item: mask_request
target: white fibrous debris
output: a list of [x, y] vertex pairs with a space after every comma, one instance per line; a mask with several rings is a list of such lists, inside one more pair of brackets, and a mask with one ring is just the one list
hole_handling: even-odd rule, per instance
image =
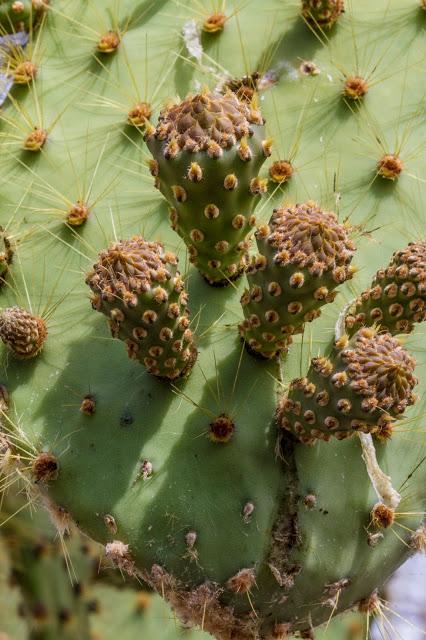
[[201, 42], [200, 36], [200, 32], [196, 21], [193, 19], [184, 23], [182, 29], [182, 33], [185, 45], [189, 54], [199, 62], [201, 62], [202, 57], [203, 53], [203, 48]]

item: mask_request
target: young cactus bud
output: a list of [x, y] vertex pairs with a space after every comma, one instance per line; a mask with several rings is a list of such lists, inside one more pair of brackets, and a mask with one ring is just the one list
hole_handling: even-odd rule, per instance
[[325, 211], [312, 201], [303, 204], [275, 210], [269, 224], [259, 228], [255, 234], [259, 253], [253, 257], [247, 271], [249, 286], [241, 298], [245, 319], [240, 326], [240, 334], [244, 339], [249, 350], [257, 353], [266, 358], [274, 357], [291, 343], [291, 335], [302, 332], [304, 324], [313, 320], [320, 315], [320, 307], [334, 299], [336, 287], [354, 274], [350, 265], [355, 249], [346, 228], [339, 223], [334, 213]]
[[6, 309], [0, 312], [0, 338], [9, 348], [12, 353], [17, 357], [23, 359], [30, 359], [37, 355], [43, 347], [47, 334], [46, 324], [42, 318], [31, 314], [18, 306], [14, 306]]
[[387, 267], [378, 271], [370, 287], [357, 298], [349, 309], [345, 319], [347, 333], [351, 335], [363, 325], [368, 326], [376, 324], [393, 335], [412, 332], [415, 323], [426, 321], [426, 242], [410, 242], [407, 247], [394, 253], [390, 263]]
[[386, 333], [381, 333], [371, 328], [361, 328], [351, 340], [341, 339], [330, 359], [322, 357], [313, 359], [307, 377], [295, 380], [291, 383], [289, 391], [281, 400], [278, 414], [280, 426], [292, 432], [302, 443], [311, 444], [319, 439], [328, 441], [333, 436], [340, 440], [351, 436], [358, 431], [380, 435], [382, 429], [389, 430], [389, 424], [416, 401], [412, 390], [417, 383], [414, 373], [415, 361], [397, 339]]
[[267, 155], [262, 144], [264, 140], [263, 120], [260, 112], [229, 91], [225, 94], [206, 92], [188, 97], [178, 104], [166, 108], [161, 112], [158, 124], [154, 132], [146, 134], [147, 145], [156, 161], [155, 181], [158, 187], [172, 207], [171, 218], [172, 227], [183, 239], [188, 248], [190, 259], [209, 283], [220, 286], [239, 277], [246, 265], [248, 244], [247, 240], [253, 221], [252, 213], [264, 189], [262, 184], [256, 182], [259, 170]]
[[129, 357], [142, 363], [150, 373], [158, 377], [172, 380], [189, 374], [197, 355], [192, 333], [189, 327], [189, 313], [187, 307], [187, 297], [182, 279], [177, 269], [177, 258], [173, 253], [165, 252], [162, 244], [155, 242], [148, 242], [138, 235], [129, 240], [116, 242], [99, 254], [98, 261], [86, 278], [86, 282], [93, 292], [92, 303], [93, 308], [107, 316], [113, 337], [119, 338], [125, 342]]
[[332, 27], [344, 10], [344, 0], [302, 0], [302, 17], [314, 26], [327, 27]]

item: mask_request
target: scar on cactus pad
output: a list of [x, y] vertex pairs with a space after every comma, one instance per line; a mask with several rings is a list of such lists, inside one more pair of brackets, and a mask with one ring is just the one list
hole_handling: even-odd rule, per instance
[[188, 248], [190, 260], [199, 270], [208, 283], [217, 286], [225, 285], [239, 277], [247, 264], [248, 239], [255, 221], [253, 212], [261, 194], [266, 191], [266, 184], [258, 175], [259, 169], [270, 152], [270, 141], [265, 139], [262, 116], [254, 103], [248, 104], [241, 101], [231, 92], [224, 94], [206, 92], [190, 97], [178, 104], [161, 111], [157, 127], [148, 131], [146, 137], [147, 144], [155, 160], [151, 170], [155, 176], [156, 184], [171, 206], [170, 220], [173, 228], [183, 239]]
[[161, 243], [147, 242], [140, 236], [136, 236], [130, 240], [113, 243], [110, 248], [99, 255], [99, 260], [85, 280], [93, 292], [92, 305], [95, 310], [100, 311], [109, 318], [109, 324], [113, 337], [124, 341], [130, 358], [138, 360], [155, 376], [172, 380], [182, 376], [188, 375], [196, 359], [197, 352], [189, 325], [187, 298], [182, 278], [177, 270], [177, 257], [171, 252], [166, 253]]
[[345, 226], [339, 223], [335, 214], [321, 209], [316, 203], [310, 201], [304, 204], [276, 209], [268, 225], [261, 226], [255, 233], [259, 253], [252, 258], [247, 270], [248, 287], [241, 298], [245, 319], [240, 325], [240, 334], [249, 349], [265, 358], [272, 358], [290, 346], [293, 334], [302, 333], [305, 322], [311, 322], [320, 315], [320, 307], [334, 300], [337, 286], [353, 276], [354, 268], [350, 265], [355, 249]]

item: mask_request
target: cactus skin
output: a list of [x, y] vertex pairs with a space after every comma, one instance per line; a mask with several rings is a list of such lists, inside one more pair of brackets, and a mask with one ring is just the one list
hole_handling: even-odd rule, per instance
[[346, 335], [340, 341], [330, 358], [320, 357], [313, 359], [307, 377], [295, 380], [291, 384], [289, 393], [283, 396], [278, 414], [279, 423], [286, 430], [291, 431], [303, 444], [312, 444], [319, 439], [327, 441], [333, 436], [340, 440], [350, 437], [358, 431], [389, 437], [393, 419], [402, 414], [415, 400], [413, 389], [418, 382], [413, 373], [415, 364], [414, 360], [395, 338], [370, 328], [361, 328], [349, 342]]
[[137, 236], [128, 241], [114, 243], [108, 250], [101, 253], [98, 261], [87, 277], [86, 282], [94, 293], [92, 297], [92, 307], [108, 317], [112, 335], [125, 341], [129, 357], [143, 363], [149, 372], [158, 377], [172, 380], [189, 373], [195, 361], [197, 353], [189, 323], [187, 304], [187, 298], [182, 279], [176, 269], [177, 257], [171, 252], [165, 253], [161, 244], [148, 242]]
[[[124, 356], [122, 344], [107, 337], [104, 318], [90, 309], [84, 275], [111, 241], [141, 233], [149, 241], [160, 241], [178, 255], [182, 273], [188, 259], [186, 247], [168, 223], [166, 208], [145, 164], [149, 156], [141, 135], [150, 128], [128, 126], [128, 109], [143, 99], [153, 105], [153, 121], [172, 95], [184, 96], [210, 82], [205, 66], [189, 65], [173, 55], [183, 50], [178, 28], [194, 16], [189, 3], [161, 0], [137, 20], [131, 2], [122, 2], [111, 21], [112, 3], [55, 1], [40, 34], [39, 72], [30, 88], [15, 87], [12, 100], [3, 105], [2, 141], [1, 224], [11, 230], [17, 250], [1, 293], [1, 308], [22, 307], [42, 313], [48, 307], [49, 331], [41, 356], [25, 362], [12, 358], [1, 343], [2, 382], [9, 387], [14, 438], [33, 453], [51, 452], [59, 461], [57, 480], [35, 485], [69, 513], [87, 534], [124, 552], [115, 559], [149, 581], [172, 602], [181, 618], [226, 638], [241, 635], [268, 638], [289, 627], [305, 636], [333, 615], [370, 596], [409, 554], [410, 529], [417, 529], [423, 517], [426, 468], [422, 461], [424, 402], [406, 409], [404, 428], [385, 443], [376, 442], [379, 462], [404, 496], [401, 511], [373, 548], [366, 533], [377, 498], [362, 459], [359, 439], [319, 441], [313, 449], [283, 437], [280, 446], [284, 461], [275, 458], [276, 393], [307, 371], [310, 358], [327, 349], [341, 305], [331, 303], [278, 362], [256, 360], [246, 353], [237, 334], [244, 281], [222, 290], [208, 287], [191, 264], [185, 276], [199, 355], [189, 377], [167, 385]], [[268, 222], [274, 207], [315, 197], [324, 209], [336, 210], [357, 229], [360, 272], [354, 285], [362, 291], [389, 255], [424, 227], [425, 186], [420, 178], [424, 159], [425, 122], [412, 123], [413, 112], [422, 104], [424, 89], [418, 75], [425, 51], [423, 12], [402, 7], [398, 0], [357, 0], [331, 38], [316, 38], [300, 18], [298, 4], [268, 0], [269, 11], [260, 11], [255, 2], [244, 6], [206, 46], [210, 57], [237, 78], [268, 66], [260, 84], [262, 112], [278, 150], [276, 158], [291, 158], [296, 171], [284, 188], [273, 183], [257, 214], [260, 224]], [[336, 83], [335, 65], [352, 59], [351, 40], [368, 59], [383, 59], [382, 76], [374, 78], [358, 112], [343, 104], [341, 76]], [[78, 230], [65, 225], [64, 202], [75, 203], [88, 192], [78, 186], [92, 186], [91, 215]], [[395, 183], [375, 177], [379, 157], [397, 149], [405, 165]], [[417, 326], [406, 345], [418, 360], [419, 396], [424, 397], [426, 374], [421, 326]], [[129, 23], [118, 48], [110, 54], [99, 54], [94, 36]], [[236, 426], [229, 442], [212, 442], [209, 425], [225, 413]], [[22, 152], [23, 140], [35, 124], [50, 133], [40, 153]], [[357, 136], [369, 116], [377, 118], [384, 148], [377, 149], [374, 122], [366, 135]], [[300, 61], [314, 57], [320, 73], [312, 77], [298, 73]], [[417, 149], [393, 144], [393, 134], [405, 140], [406, 127], [412, 128]], [[96, 410], [91, 416], [79, 410], [87, 394], [96, 398]], [[344, 282], [340, 290], [344, 302], [353, 299], [353, 287]], [[248, 48], [249, 70], [241, 53], [239, 29]], [[145, 69], [155, 90], [143, 93]], [[270, 13], [277, 16], [271, 37], [259, 38], [259, 33], [271, 34]], [[113, 516], [118, 533], [107, 527], [105, 515]], [[188, 533], [196, 533], [194, 546], [188, 546]], [[295, 155], [289, 147], [296, 130]], [[29, 127], [22, 112], [34, 119]], [[338, 593], [336, 608], [328, 606]], [[141, 46], [148, 32], [148, 48]]]
[[313, 24], [313, 26], [327, 27], [329, 28], [333, 26], [344, 10], [344, 0], [302, 0], [302, 15], [308, 22]]
[[155, 160], [151, 165], [156, 184], [171, 206], [170, 218], [172, 226], [184, 240], [189, 250], [190, 259], [209, 283], [217, 286], [224, 285], [240, 276], [246, 265], [248, 246], [247, 238], [255, 221], [253, 211], [259, 199], [259, 194], [266, 191], [263, 182], [257, 180], [259, 170], [269, 152], [269, 144], [265, 139], [262, 118], [259, 111], [238, 100], [237, 96], [231, 92], [224, 95], [207, 92], [186, 98], [182, 103], [165, 109], [160, 115], [157, 128], [147, 133], [147, 144]]
[[260, 354], [263, 358], [272, 358], [291, 344], [293, 334], [302, 333], [305, 322], [311, 322], [320, 315], [320, 307], [333, 301], [336, 295], [335, 288], [353, 275], [354, 270], [350, 265], [355, 248], [344, 226], [339, 224], [334, 213], [323, 211], [314, 201], [275, 210], [269, 224], [257, 230], [256, 237], [259, 253], [253, 257], [247, 271], [249, 286], [241, 300], [246, 320], [240, 325], [240, 333], [250, 351]]
[[345, 318], [346, 332], [352, 336], [361, 326], [380, 325], [381, 329], [389, 332], [393, 335], [412, 332], [415, 323], [423, 322], [426, 318], [426, 244], [422, 242], [413, 242], [406, 247], [394, 253], [388, 267], [378, 270], [370, 287], [363, 292], [349, 308]]

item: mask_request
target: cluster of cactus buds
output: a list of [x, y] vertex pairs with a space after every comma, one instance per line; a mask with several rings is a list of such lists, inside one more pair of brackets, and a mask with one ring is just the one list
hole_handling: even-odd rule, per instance
[[192, 334], [187, 305], [187, 296], [182, 278], [177, 270], [177, 256], [171, 252], [166, 252], [160, 243], [145, 241], [141, 236], [136, 236], [129, 240], [115, 243], [99, 255], [99, 259], [85, 280], [93, 292], [92, 301], [93, 308], [107, 316], [113, 338], [119, 338], [125, 342], [129, 357], [141, 361], [151, 374], [161, 378], [174, 379], [189, 373], [196, 359], [197, 353]]
[[322, 306], [334, 300], [337, 286], [353, 276], [355, 270], [350, 264], [356, 247], [349, 237], [347, 228], [338, 222], [336, 215], [332, 212], [322, 210], [316, 203], [311, 202], [276, 209], [268, 225], [260, 226], [256, 233], [256, 237], [259, 253], [252, 257], [247, 273], [249, 287], [241, 298], [245, 319], [240, 326], [240, 333], [248, 348], [266, 358], [274, 357], [288, 347], [294, 334], [301, 333], [306, 322], [311, 322], [320, 315]]
[[376, 324], [393, 335], [404, 333], [409, 333], [414, 329], [414, 324], [422, 322], [426, 319], [426, 242], [411, 242], [407, 247], [395, 252], [390, 263], [387, 267], [378, 270], [370, 287], [363, 292], [348, 309], [345, 319], [346, 331], [351, 335], [362, 326], [370, 326]]
[[357, 432], [372, 433], [384, 438], [392, 436], [392, 422], [416, 401], [413, 389], [418, 382], [414, 374], [415, 361], [397, 339], [386, 333], [381, 333], [371, 328], [362, 328], [349, 340], [346, 335], [339, 339], [330, 358], [318, 357], [313, 359], [307, 377], [293, 380], [288, 391], [281, 400], [278, 416], [280, 427], [293, 433], [303, 444], [312, 444], [319, 440], [329, 441], [332, 436], [340, 440], [353, 436]]

